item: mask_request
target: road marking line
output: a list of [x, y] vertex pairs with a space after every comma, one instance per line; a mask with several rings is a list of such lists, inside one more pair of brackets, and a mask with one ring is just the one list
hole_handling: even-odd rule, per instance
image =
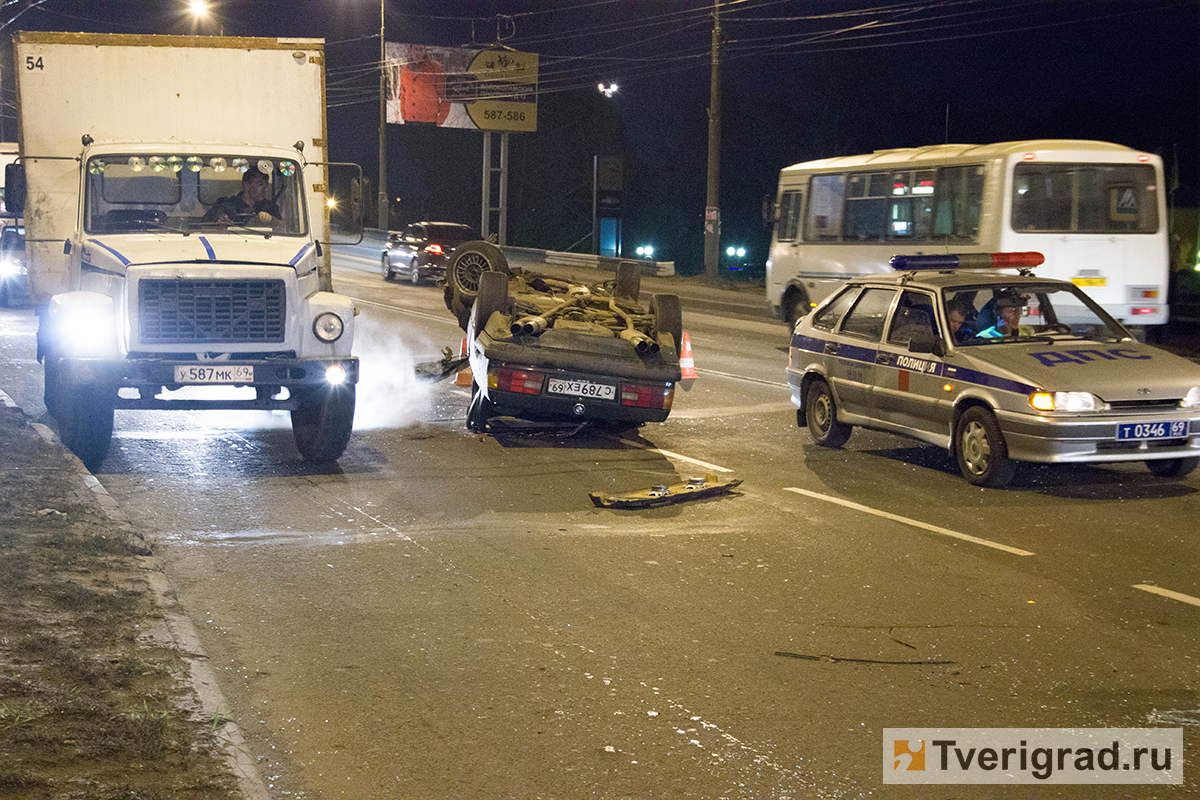
[[1200, 598], [1188, 595], [1148, 584], [1135, 584], [1133, 588], [1196, 606], [1200, 606]]
[[696, 371], [700, 374], [727, 378], [778, 388], [790, 386], [786, 381], [774, 381], [731, 373], [697, 367]]
[[1019, 556], [1033, 556], [1035, 553], [951, 530], [937, 526], [868, 507], [854, 502], [793, 487], [786, 487], [785, 490], [813, 498], [837, 504], [924, 530], [993, 548]]
[[709, 469], [719, 472], [727, 473], [731, 473], [733, 470], [679, 454], [626, 439], [619, 438], [618, 441], [647, 451], [657, 453], [665, 457], [694, 464]]
[[364, 305], [373, 306], [395, 312], [402, 313], [425, 318], [440, 322], [450, 323], [458, 327], [457, 321], [454, 318], [439, 314], [434, 314], [373, 301], [363, 299], [356, 297], [352, 297], [355, 303]]

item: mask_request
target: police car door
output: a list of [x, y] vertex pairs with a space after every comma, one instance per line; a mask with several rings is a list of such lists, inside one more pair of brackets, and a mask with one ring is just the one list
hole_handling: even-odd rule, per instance
[[941, 359], [931, 353], [914, 353], [909, 350], [909, 342], [916, 336], [939, 338], [940, 333], [935, 310], [935, 299], [931, 293], [906, 288], [901, 294], [888, 325], [888, 332], [877, 353], [874, 389], [874, 401], [879, 417], [893, 427], [903, 430], [911, 429], [942, 431], [945, 427], [945, 411], [939, 411], [943, 366]]
[[866, 287], [854, 305], [842, 320], [841, 324], [825, 345], [826, 365], [837, 402], [841, 410], [849, 414], [875, 418], [872, 406], [872, 387], [875, 379], [876, 359], [888, 314], [897, 293], [895, 288]]

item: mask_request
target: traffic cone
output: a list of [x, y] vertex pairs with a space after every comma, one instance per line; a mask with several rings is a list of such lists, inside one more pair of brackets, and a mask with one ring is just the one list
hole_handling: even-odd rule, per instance
[[[472, 371], [468, 365], [466, 368], [458, 372], [455, 378], [454, 385], [469, 387], [473, 384]], [[467, 339], [464, 337], [461, 342], [459, 358], [467, 356]]]
[[694, 380], [697, 376], [694, 365], [694, 358], [688, 332], [682, 332], [682, 349], [680, 357], [681, 380]]

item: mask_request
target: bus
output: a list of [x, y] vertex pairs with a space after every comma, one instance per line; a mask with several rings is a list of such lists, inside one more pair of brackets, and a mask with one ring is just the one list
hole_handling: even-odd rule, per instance
[[1046, 257], [1038, 275], [1074, 282], [1121, 322], [1137, 330], [1166, 324], [1169, 252], [1162, 158], [1112, 143], [1077, 140], [1032, 140], [981, 145], [954, 144], [878, 151], [868, 155], [828, 158], [783, 168], [773, 208], [774, 227], [766, 269], [766, 292], [771, 311], [792, 325], [846, 279], [888, 271], [891, 256], [981, 252], [1038, 251]]

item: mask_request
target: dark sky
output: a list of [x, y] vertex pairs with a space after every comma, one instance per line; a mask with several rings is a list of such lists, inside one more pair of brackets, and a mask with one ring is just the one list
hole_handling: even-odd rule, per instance
[[[946, 0], [942, 2], [791, 0], [722, 0], [722, 207], [725, 241], [744, 241], [761, 263], [767, 235], [761, 220], [761, 197], [772, 192], [779, 168], [802, 160], [903, 146], [1039, 138], [1098, 138], [1157, 153], [1180, 167], [1179, 203], [1200, 205], [1200, 0]], [[449, 46], [503, 45], [540, 54], [539, 131], [513, 135], [509, 243], [565, 247], [590, 230], [591, 155], [621, 154], [626, 160], [625, 243], [655, 240], [663, 257], [676, 259], [682, 272], [696, 272], [704, 206], [712, 3], [701, 0], [386, 0], [388, 41]], [[221, 0], [215, 4], [219, 20], [198, 32], [232, 35], [320, 37], [326, 39], [331, 158], [360, 162], [372, 180], [377, 176], [379, 0]], [[401, 222], [430, 216], [479, 222], [481, 138], [479, 133], [388, 126], [389, 186]], [[77, 30], [132, 33], [191, 33], [195, 25], [179, 0], [0, 0], [4, 43], [14, 30]], [[12, 139], [13, 97], [9, 50], [0, 55], [5, 130]], [[595, 89], [599, 81], [620, 83], [618, 95], [606, 101]]]

